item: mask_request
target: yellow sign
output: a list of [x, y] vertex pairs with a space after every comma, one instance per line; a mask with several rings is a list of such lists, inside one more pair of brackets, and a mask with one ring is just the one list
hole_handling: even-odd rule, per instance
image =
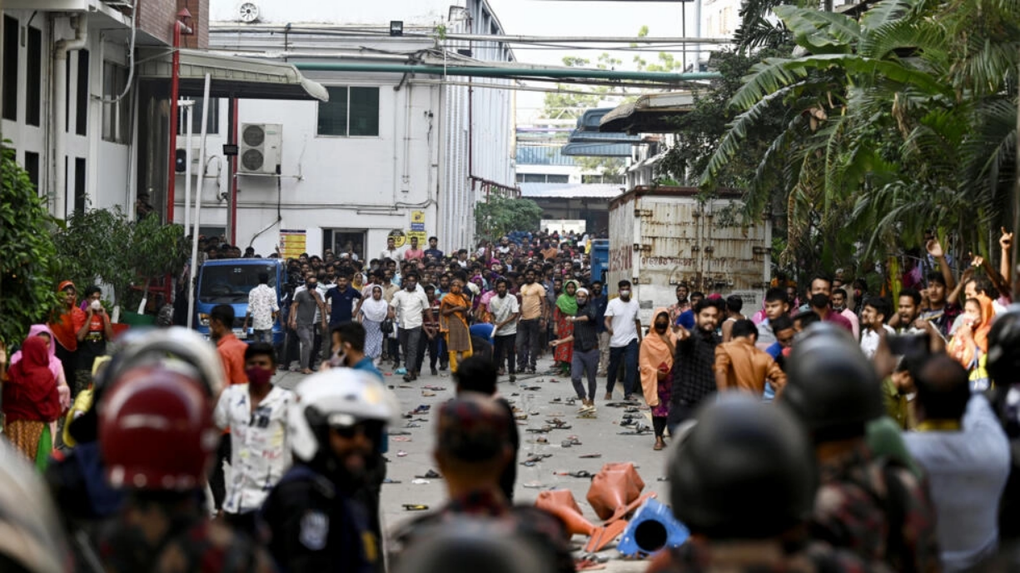
[[425, 215], [424, 211], [412, 211], [411, 216], [411, 223], [425, 223]]
[[394, 239], [394, 246], [398, 248], [404, 246], [406, 239], [406, 235], [402, 230], [396, 229], [389, 233], [388, 237]]
[[307, 239], [305, 230], [287, 230], [285, 229], [280, 231], [280, 251], [281, 255], [284, 259], [297, 258], [302, 254], [306, 252]]
[[425, 220], [425, 215], [424, 211], [412, 211], [410, 229], [407, 235], [409, 242], [412, 237], [417, 238], [418, 242], [418, 248], [421, 250], [426, 243]]

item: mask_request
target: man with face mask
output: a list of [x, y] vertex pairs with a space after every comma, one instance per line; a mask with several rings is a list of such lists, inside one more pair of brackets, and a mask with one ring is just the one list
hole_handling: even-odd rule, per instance
[[344, 571], [362, 573], [381, 570], [380, 542], [372, 532], [367, 510], [354, 496], [381, 461], [379, 449], [385, 427], [398, 411], [396, 398], [371, 374], [345, 368], [336, 368], [310, 376], [297, 385], [287, 414], [292, 433], [288, 436], [295, 463], [265, 499], [259, 518], [269, 536], [265, 545], [282, 571]]
[[853, 334], [853, 327], [849, 320], [848, 320], [838, 312], [832, 311], [831, 304], [832, 282], [827, 276], [816, 275], [810, 283], [810, 288], [809, 309], [815, 312], [820, 317], [823, 322], [834, 322]]
[[300, 342], [300, 366], [302, 374], [312, 374], [311, 365], [316, 329], [325, 330], [328, 311], [318, 287], [317, 277], [311, 276], [306, 279], [305, 285], [296, 289], [290, 311], [290, 328], [296, 331]]
[[610, 337], [610, 355], [608, 369], [606, 400], [611, 400], [621, 362], [624, 368], [624, 388], [625, 400], [631, 400], [635, 391], [638, 369], [639, 346], [642, 338], [639, 314], [640, 308], [637, 301], [631, 298], [631, 281], [622, 280], [618, 284], [619, 297], [609, 302], [605, 314], [604, 325]]
[[254, 536], [256, 512], [266, 498], [268, 490], [280, 480], [290, 465], [288, 430], [286, 415], [293, 397], [292, 392], [273, 385], [271, 381], [276, 369], [275, 351], [269, 343], [257, 342], [248, 346], [245, 352], [245, 372], [249, 382], [230, 386], [220, 395], [214, 414], [214, 421], [221, 430], [231, 430], [231, 478], [226, 487], [226, 495], [222, 511], [227, 522], [237, 529]]
[[[571, 380], [578, 397], [582, 402], [579, 414], [594, 415], [596, 409], [594, 399], [597, 388], [596, 376], [599, 356], [596, 317], [596, 312], [594, 306], [588, 303], [589, 293], [585, 288], [579, 288], [575, 294], [577, 309], [576, 314], [567, 318], [568, 322], [573, 323], [574, 329], [571, 335], [565, 338], [551, 341], [549, 345], [553, 347], [573, 341], [573, 354], [571, 368]], [[588, 386], [586, 394], [582, 381], [583, 374], [587, 376]]]
[[721, 338], [716, 332], [720, 316], [718, 308], [709, 300], [702, 299], [694, 305], [695, 330], [690, 331], [680, 325], [677, 337], [676, 354], [673, 365], [673, 386], [670, 398], [671, 402], [667, 423], [671, 436], [680, 424], [692, 416], [694, 411], [706, 397], [716, 392], [717, 388], [714, 371], [716, 348], [721, 342]]

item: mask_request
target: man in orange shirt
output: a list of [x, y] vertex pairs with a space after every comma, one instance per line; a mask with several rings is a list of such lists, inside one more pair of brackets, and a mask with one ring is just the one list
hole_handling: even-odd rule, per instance
[[[235, 318], [233, 306], [222, 304], [216, 306], [211, 310], [209, 319], [210, 337], [215, 343], [222, 362], [225, 378], [224, 386], [247, 383], [248, 379], [245, 370], [245, 352], [248, 346], [235, 336], [232, 329]], [[210, 473], [209, 484], [212, 492], [215, 509], [220, 512], [226, 495], [225, 478], [223, 465], [231, 460], [231, 436], [228, 428], [222, 435], [213, 466]]]
[[770, 380], [778, 396], [786, 382], [786, 376], [771, 355], [755, 347], [757, 336], [757, 327], [749, 319], [742, 319], [734, 322], [731, 332], [733, 340], [716, 346], [715, 374], [718, 391], [736, 390], [748, 392], [759, 398], [764, 394], [766, 380]]
[[222, 304], [211, 309], [209, 321], [210, 337], [216, 343], [217, 349], [223, 364], [226, 385], [241, 384], [248, 382], [245, 372], [245, 363], [244, 354], [248, 346], [234, 335], [232, 330], [235, 318], [234, 308], [230, 305]]

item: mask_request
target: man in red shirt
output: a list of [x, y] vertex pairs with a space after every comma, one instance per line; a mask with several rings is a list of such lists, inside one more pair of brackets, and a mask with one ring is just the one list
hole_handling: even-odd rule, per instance
[[234, 308], [229, 305], [221, 304], [212, 309], [209, 320], [210, 338], [216, 343], [217, 349], [223, 364], [226, 384], [230, 385], [248, 383], [247, 377], [245, 373], [245, 363], [244, 356], [247, 346], [234, 335], [232, 329], [235, 318]]
[[812, 279], [810, 286], [810, 294], [809, 303], [810, 309], [819, 315], [822, 321], [835, 323], [844, 328], [852, 334], [853, 332], [853, 327], [849, 320], [831, 308], [831, 302], [832, 280], [825, 276], [819, 275]]
[[403, 257], [405, 261], [410, 261], [414, 260], [421, 261], [424, 259], [424, 251], [420, 249], [417, 237], [413, 236], [410, 239], [410, 248], [405, 251]]

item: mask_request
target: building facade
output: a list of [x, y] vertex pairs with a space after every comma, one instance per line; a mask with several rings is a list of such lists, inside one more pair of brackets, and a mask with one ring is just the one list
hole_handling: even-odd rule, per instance
[[[240, 99], [236, 105], [239, 130], [251, 124], [277, 126], [282, 131], [280, 176], [237, 170], [236, 229], [230, 238], [231, 177], [219, 150], [231, 139], [227, 100], [218, 101], [219, 119], [209, 138], [203, 200], [202, 226], [209, 233], [224, 232], [230, 241], [268, 255], [280, 244], [280, 236], [299, 239], [310, 254], [350, 246], [359, 257], [372, 259], [385, 247], [387, 236], [437, 236], [444, 251], [467, 246], [474, 240], [474, 205], [494, 188], [510, 190], [514, 185], [513, 92], [491, 87], [505, 85], [511, 80], [396, 73], [392, 70], [361, 72], [307, 69], [308, 65], [356, 64], [379, 67], [462, 62], [512, 62], [513, 54], [505, 44], [494, 42], [442, 41], [444, 33], [503, 34], [500, 24], [485, 0], [405, 1], [335, 5], [323, 2], [270, 0], [240, 3], [229, 0], [212, 0], [211, 50], [240, 57], [288, 62], [329, 91], [329, 102]], [[177, 176], [177, 220], [183, 219], [184, 176]], [[401, 22], [401, 35], [390, 35], [390, 21]], [[302, 14], [300, 23], [290, 21], [294, 14]]]
[[127, 90], [131, 77], [131, 54], [144, 47], [165, 50], [172, 44], [175, 23], [182, 8], [193, 16], [187, 20], [193, 32], [182, 40], [183, 47], [202, 48], [208, 36], [208, 0], [4, 0], [0, 5], [0, 101], [0, 130], [42, 195], [46, 195], [52, 213], [59, 218], [87, 208], [128, 208], [134, 201], [134, 176], [138, 168], [133, 151], [137, 135], [136, 114], [136, 90]]

